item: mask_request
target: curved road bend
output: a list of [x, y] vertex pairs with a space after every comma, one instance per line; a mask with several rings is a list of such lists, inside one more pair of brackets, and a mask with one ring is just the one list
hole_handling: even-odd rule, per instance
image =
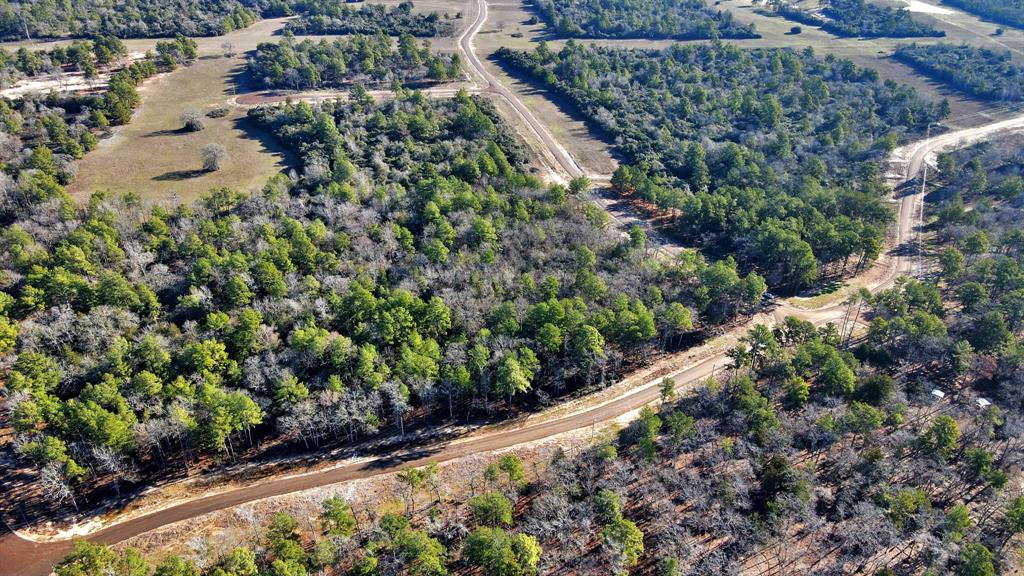
[[[390, 457], [346, 464], [328, 471], [273, 479], [254, 486], [240, 488], [186, 502], [108, 526], [86, 536], [93, 541], [112, 544], [167, 525], [215, 511], [266, 498], [351, 480], [371, 477], [433, 462], [442, 462], [474, 454], [508, 448], [609, 421], [659, 398], [659, 376], [618, 398], [596, 407], [548, 421], [506, 430], [485, 429], [452, 443], [428, 445], [415, 450], [408, 450]], [[35, 542], [8, 532], [0, 538], [0, 573], [11, 576], [44, 576], [50, 573], [54, 563], [71, 549], [71, 540]], [[940, 149], [982, 139], [994, 133], [1024, 127], [1024, 115], [985, 126], [945, 134], [906, 146], [896, 152], [906, 159], [904, 182], [917, 174], [928, 155]], [[537, 132], [555, 157], [564, 159], [563, 168], [579, 169], [576, 163], [539, 123], [526, 106], [485, 71], [472, 50], [472, 38], [486, 20], [486, 0], [478, 0], [480, 12], [468, 32], [459, 37], [459, 41], [472, 65], [496, 93], [502, 95]], [[899, 245], [908, 241], [914, 233], [914, 215], [922, 196], [918, 193], [903, 198], [900, 202], [894, 244]], [[702, 360], [667, 375], [691, 386], [709, 376], [718, 364], [724, 362], [724, 354], [719, 354]], [[820, 324], [841, 319], [846, 307], [840, 303], [812, 310], [781, 306], [775, 315], [789, 314]], [[911, 260], [894, 254], [887, 261], [876, 264], [886, 268], [885, 273], [867, 288], [878, 289], [890, 285], [896, 277], [910, 270]]]

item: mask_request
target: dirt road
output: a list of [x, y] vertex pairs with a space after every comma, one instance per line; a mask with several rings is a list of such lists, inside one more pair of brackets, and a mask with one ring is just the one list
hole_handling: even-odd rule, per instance
[[[536, 139], [542, 143], [546, 159], [551, 166], [571, 179], [584, 174], [584, 170], [564, 147], [553, 137], [544, 124], [540, 122], [528, 107], [510, 90], [493, 76], [486, 68], [475, 52], [474, 39], [488, 18], [488, 9], [486, 0], [477, 0], [477, 8], [474, 21], [458, 36], [458, 47], [465, 61], [470, 65], [471, 73], [485, 87], [485, 91], [494, 94], [506, 101], [514, 110]], [[607, 175], [591, 175], [591, 179], [600, 178]]]
[[[506, 448], [609, 421], [658, 399], [660, 381], [665, 375], [658, 376], [605, 403], [535, 424], [488, 426], [454, 442], [431, 444], [383, 457], [348, 464], [323, 472], [272, 479], [256, 485], [228, 491], [182, 503], [106, 527], [87, 535], [91, 541], [115, 543], [175, 522], [260, 499], [345, 481], [393, 472], [397, 470]], [[474, 53], [473, 38], [487, 18], [486, 0], [478, 0], [479, 11], [473, 23], [458, 39], [475, 74], [488, 86], [488, 91], [503, 97], [532, 129], [565, 173], [577, 176], [580, 172], [579, 166], [518, 98], [489, 74]], [[1024, 115], [985, 126], [941, 135], [897, 149], [893, 154], [896, 183], [908, 181], [919, 172], [929, 156], [942, 149], [986, 138], [996, 133], [1024, 128]], [[0, 572], [10, 576], [42, 576], [49, 573], [53, 564], [71, 549], [71, 541], [34, 542], [9, 532], [0, 537]], [[901, 250], [891, 250], [862, 278], [860, 286], [873, 290], [887, 287], [900, 275], [909, 272], [913, 263]], [[899, 198], [899, 213], [892, 246], [897, 249], [910, 243], [916, 233], [916, 223], [923, 198], [919, 191]], [[694, 386], [712, 373], [715, 367], [727, 364], [724, 355], [718, 352], [668, 374], [682, 386]], [[790, 314], [818, 324], [841, 320], [847, 307], [840, 303], [809, 310], [784, 304], [772, 313], [778, 319]]]

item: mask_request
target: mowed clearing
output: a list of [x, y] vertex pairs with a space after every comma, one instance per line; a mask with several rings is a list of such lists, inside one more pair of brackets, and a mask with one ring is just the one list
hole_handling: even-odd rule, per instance
[[[244, 110], [227, 106], [245, 65], [245, 52], [254, 49], [259, 42], [274, 40], [285, 19], [258, 21], [254, 26], [222, 36], [197, 39], [201, 58], [192, 64], [148, 80], [139, 90], [143, 102], [128, 125], [116, 127], [109, 138], [101, 140], [99, 147], [80, 160], [78, 178], [67, 189], [75, 199], [83, 200], [96, 191], [103, 190], [118, 193], [134, 192], [149, 202], [168, 204], [190, 201], [216, 187], [226, 186], [241, 191], [260, 190], [270, 176], [289, 167], [287, 154], [275, 146], [272, 139], [256, 130], [246, 121]], [[205, 118], [206, 130], [187, 134], [181, 131], [180, 114], [187, 108], [194, 108], [203, 113], [226, 107], [229, 114], [220, 118]], [[202, 170], [201, 149], [212, 142], [226, 148], [229, 158], [220, 171], [206, 172]], [[152, 51], [157, 39], [131, 39], [124, 42], [130, 51]], [[231, 42], [238, 54], [229, 58], [222, 56], [222, 45]], [[51, 47], [61, 41], [29, 44], [34, 50]]]
[[[74, 198], [82, 201], [98, 190], [138, 193], [144, 200], [162, 204], [175, 204], [192, 200], [217, 187], [227, 187], [246, 192], [258, 191], [272, 175], [295, 166], [290, 157], [267, 135], [257, 130], [247, 121], [245, 107], [230, 105], [238, 92], [260, 88], [246, 84], [245, 66], [247, 55], [261, 42], [277, 42], [287, 19], [269, 19], [223, 36], [196, 39], [201, 56], [195, 63], [147, 81], [140, 89], [142, 104], [128, 125], [115, 128], [111, 137], [101, 140], [100, 146], [80, 161], [78, 179], [67, 188]], [[206, 129], [197, 133], [181, 131], [180, 115], [186, 108], [194, 108], [204, 114], [217, 109], [227, 109], [227, 115], [220, 118], [205, 118]], [[225, 148], [229, 158], [220, 171], [210, 172], [202, 170], [201, 149], [208, 144], [219, 144]], [[453, 17], [470, 6], [466, 0], [428, 0], [416, 3], [416, 10], [446, 12]], [[155, 47], [157, 39], [131, 39], [124, 42], [130, 51], [144, 52]], [[4, 47], [10, 50], [22, 45], [35, 49], [47, 49], [70, 41], [5, 43]], [[454, 37], [431, 39], [434, 49], [454, 51]], [[222, 45], [230, 42], [237, 54], [231, 57], [224, 57]], [[310, 38], [330, 40], [335, 36], [317, 36]], [[382, 4], [397, 4], [399, 0], [385, 0]], [[461, 18], [456, 26], [464, 26], [468, 20]]]
[[[205, 119], [206, 129], [198, 132], [181, 132], [180, 113], [187, 108], [194, 108], [203, 113], [224, 107], [233, 90], [233, 75], [239, 73], [244, 63], [240, 57], [228, 58], [206, 55], [193, 64], [147, 82], [140, 90], [143, 103], [130, 124], [120, 127], [94, 151], [86, 155], [79, 165], [79, 176], [68, 189], [74, 197], [81, 199], [98, 190], [108, 190], [116, 193], [135, 192], [147, 200], [159, 203], [176, 203], [190, 200], [215, 187], [227, 186], [240, 191], [259, 190], [269, 177], [287, 167], [289, 157], [274, 145], [272, 139], [256, 131], [245, 118], [245, 111], [231, 106], [226, 117]], [[219, 144], [227, 150], [228, 160], [220, 171], [208, 172], [202, 170], [201, 149], [209, 143]]]

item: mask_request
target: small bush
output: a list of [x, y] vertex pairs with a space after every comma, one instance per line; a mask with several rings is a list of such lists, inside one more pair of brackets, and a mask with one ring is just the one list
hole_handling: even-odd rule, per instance
[[202, 131], [205, 127], [205, 126], [202, 116], [199, 111], [193, 108], [186, 108], [181, 114], [180, 119], [185, 130], [191, 132], [195, 132]]

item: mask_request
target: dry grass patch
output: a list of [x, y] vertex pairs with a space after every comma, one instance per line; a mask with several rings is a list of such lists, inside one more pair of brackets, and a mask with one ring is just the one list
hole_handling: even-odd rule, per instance
[[[286, 168], [288, 159], [284, 152], [250, 126], [243, 110], [231, 108], [226, 116], [218, 118], [204, 117], [205, 129], [197, 132], [183, 132], [180, 117], [183, 110], [192, 107], [203, 114], [224, 106], [233, 91], [233, 77], [244, 63], [241, 58], [204, 57], [190, 66], [162, 76], [146, 84], [141, 91], [143, 103], [130, 124], [119, 128], [95, 150], [81, 161], [78, 179], [68, 188], [72, 195], [80, 199], [97, 190], [109, 190], [116, 193], [135, 192], [147, 200], [162, 203], [174, 203], [193, 199], [214, 187], [226, 186], [243, 191], [259, 190], [270, 176]], [[201, 149], [209, 143], [222, 145], [229, 156], [222, 169], [213, 172], [203, 171]]]

